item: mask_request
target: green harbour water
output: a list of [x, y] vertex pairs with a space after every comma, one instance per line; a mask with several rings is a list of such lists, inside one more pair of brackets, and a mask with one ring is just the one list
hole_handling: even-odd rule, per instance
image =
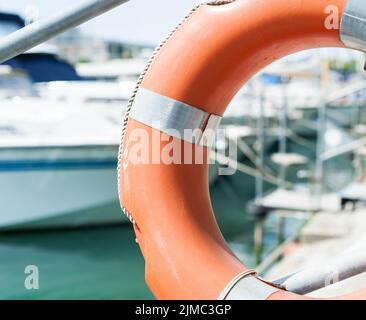
[[[20, 233], [1, 236], [0, 249], [1, 262], [0, 269], [0, 299], [148, 299], [153, 298], [144, 282], [144, 261], [136, 244], [132, 228], [128, 226], [118, 226], [100, 228], [47, 232]], [[28, 265], [36, 265], [39, 270], [39, 290], [27, 290], [24, 285], [25, 277], [24, 268]]]

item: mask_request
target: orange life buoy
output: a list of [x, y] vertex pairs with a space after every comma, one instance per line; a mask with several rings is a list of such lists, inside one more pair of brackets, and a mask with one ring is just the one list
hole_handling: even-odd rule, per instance
[[[218, 227], [212, 210], [209, 193], [207, 156], [209, 152], [208, 144], [198, 143], [206, 130], [215, 128], [229, 103], [237, 92], [250, 77], [272, 62], [284, 56], [301, 50], [322, 47], [349, 47], [357, 49], [366, 48], [361, 36], [362, 19], [357, 20], [357, 14], [366, 12], [359, 0], [223, 0], [200, 5], [193, 10], [157, 50], [140, 80], [127, 111], [120, 150], [119, 169], [119, 189], [121, 206], [134, 224], [137, 239], [146, 262], [146, 281], [157, 299], [299, 299], [304, 297], [284, 291], [263, 281], [237, 259], [227, 245]], [[155, 163], [153, 153], [156, 148], [178, 150], [180, 161], [189, 153], [195, 157], [201, 152], [205, 161], [191, 164], [186, 162]], [[202, 133], [192, 138], [178, 135], [185, 129], [197, 129]], [[353, 298], [366, 297], [366, 291], [349, 296]], [[147, 161], [134, 161], [146, 151]], [[143, 150], [136, 151], [136, 143], [143, 143]], [[158, 145], [153, 141], [156, 135], [159, 139]]]

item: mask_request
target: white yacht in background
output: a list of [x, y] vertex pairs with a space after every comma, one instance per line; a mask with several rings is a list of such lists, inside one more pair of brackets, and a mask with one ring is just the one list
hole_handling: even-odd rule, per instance
[[[120, 68], [116, 65], [116, 69], [119, 74], [125, 74], [117, 79], [107, 79], [95, 77], [85, 77], [77, 72], [74, 67], [66, 62], [61, 60], [51, 47], [41, 46], [23, 55], [23, 59], [27, 59], [32, 60], [32, 63], [45, 64], [45, 67], [52, 68], [58, 72], [59, 76], [52, 74], [48, 76], [41, 77], [38, 75], [47, 71], [39, 68], [36, 78], [39, 78], [35, 82], [36, 88], [41, 96], [50, 99], [61, 101], [68, 103], [101, 103], [108, 107], [111, 104], [121, 105], [127, 103], [138, 79], [140, 69], [130, 68], [121, 59], [118, 64]], [[110, 63], [106, 61], [106, 66]]]
[[97, 102], [89, 103], [66, 103], [39, 96], [32, 83], [23, 72], [13, 70], [7, 66], [0, 66], [0, 185], [1, 191], [0, 230], [11, 230], [33, 228], [76, 227], [88, 225], [117, 223], [125, 221], [118, 203], [116, 172], [117, 157], [120, 134], [120, 123], [125, 109], [119, 104], [106, 105]]

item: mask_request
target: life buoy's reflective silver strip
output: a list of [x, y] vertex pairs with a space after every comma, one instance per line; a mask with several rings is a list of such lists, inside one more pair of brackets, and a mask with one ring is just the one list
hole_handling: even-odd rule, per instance
[[184, 103], [156, 93], [141, 87], [138, 92], [135, 98], [130, 115], [131, 118], [146, 125], [165, 133], [169, 135], [188, 142], [207, 146], [211, 146], [213, 141], [215, 131], [219, 125], [222, 117], [212, 114], [210, 114], [202, 110]]
[[363, 51], [366, 51], [366, 4], [365, 0], [348, 0], [342, 17], [340, 35], [342, 41], [346, 47], [355, 49]]
[[255, 270], [248, 270], [236, 276], [227, 286], [219, 296], [218, 300], [266, 300], [273, 294], [279, 290], [279, 289], [264, 282], [257, 278]]

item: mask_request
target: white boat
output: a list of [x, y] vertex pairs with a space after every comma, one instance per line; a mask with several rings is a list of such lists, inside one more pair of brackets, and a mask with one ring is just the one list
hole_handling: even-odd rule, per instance
[[31, 83], [22, 73], [14, 71], [7, 67], [0, 67], [0, 133], [0, 185], [1, 191], [0, 230], [23, 230], [29, 228], [76, 227], [90, 225], [117, 223], [126, 221], [119, 207], [117, 191], [117, 155], [120, 136], [120, 124], [124, 109], [120, 104], [88, 103], [66, 103], [38, 96]]

